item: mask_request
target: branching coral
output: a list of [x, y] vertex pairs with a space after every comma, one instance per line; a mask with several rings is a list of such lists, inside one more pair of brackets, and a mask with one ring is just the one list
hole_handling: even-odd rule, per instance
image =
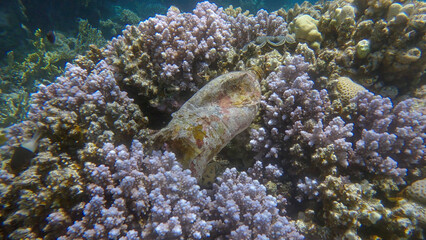
[[3, 106], [0, 111], [0, 126], [5, 127], [9, 126], [17, 121], [25, 119], [29, 106], [29, 94], [21, 90], [19, 93], [2, 93], [0, 100], [0, 105]]
[[351, 162], [365, 166], [371, 172], [377, 174], [388, 174], [396, 177], [397, 182], [401, 183], [406, 171], [411, 165], [416, 165], [424, 163], [424, 155], [426, 150], [424, 140], [426, 136], [426, 116], [412, 108], [414, 103], [411, 99], [400, 102], [394, 107], [390, 99], [380, 97], [368, 92], [363, 92], [350, 101], [356, 104], [357, 112], [354, 116], [355, 122], [359, 129], [356, 133], [359, 139], [356, 143], [355, 149], [355, 154]]
[[192, 13], [181, 13], [176, 7], [171, 7], [166, 16], [158, 15], [142, 22], [137, 26], [130, 26], [106, 48], [105, 52], [108, 62], [114, 66], [120, 80], [128, 87], [148, 98], [149, 104], [162, 110], [174, 111], [189, 98], [189, 93], [194, 92], [203, 86], [207, 81], [221, 73], [232, 70], [235, 66], [238, 57], [233, 47], [242, 47], [259, 36], [287, 36], [286, 24], [282, 18], [274, 14], [269, 14], [263, 10], [258, 12], [256, 16], [247, 16], [241, 13], [235, 17], [227, 15], [222, 8], [207, 2], [200, 2]]
[[[130, 151], [123, 145], [115, 147], [111, 144], [105, 144], [103, 148], [104, 160], [98, 165], [91, 163], [86, 163], [85, 169], [90, 175], [90, 183], [88, 189], [91, 199], [84, 206], [84, 217], [69, 227], [66, 235], [60, 239], [71, 239], [83, 237], [88, 239], [130, 237], [134, 239], [151, 238], [163, 239], [176, 238], [190, 238], [194, 239], [215, 238], [223, 236], [233, 239], [265, 237], [272, 239], [304, 239], [296, 230], [294, 224], [289, 222], [280, 211], [285, 201], [282, 197], [278, 199], [266, 193], [267, 188], [244, 172], [238, 173], [235, 168], [226, 170], [223, 176], [214, 187], [211, 193], [200, 189], [195, 178], [191, 177], [189, 170], [183, 170], [172, 153], [153, 152], [152, 155], [145, 155], [141, 142], [134, 141]], [[49, 215], [49, 225], [53, 225], [65, 218], [59, 211]], [[146, 224], [142, 219], [148, 219]]]
[[[363, 224], [379, 229], [381, 224], [375, 225], [382, 217], [386, 223], [391, 223], [393, 219], [387, 218], [390, 208], [384, 209], [372, 187], [388, 194], [405, 183], [407, 173], [414, 176], [424, 162], [426, 121], [423, 113], [413, 108], [415, 102], [410, 99], [400, 102], [394, 106], [389, 98], [384, 98], [367, 91], [358, 92], [355, 98], [351, 98], [348, 110], [339, 109], [336, 104], [329, 102], [327, 90], [316, 90], [314, 85], [306, 73], [308, 66], [301, 56], [290, 56], [284, 61], [286, 65], [280, 67], [278, 72], [272, 72], [266, 80], [267, 86], [261, 103], [263, 120], [252, 129], [250, 142], [259, 159], [281, 162], [288, 175], [297, 177], [287, 179], [300, 193], [297, 199], [303, 204], [310, 200], [321, 202], [321, 208], [329, 214], [312, 216], [312, 209], [308, 207], [305, 212], [305, 220], [300, 225], [305, 231], [314, 226], [316, 233], [331, 236], [359, 238], [358, 232]], [[357, 200], [346, 201], [350, 198], [344, 194], [356, 195], [360, 188], [367, 184], [370, 189], [368, 195], [357, 196]], [[329, 184], [331, 180], [347, 184], [345, 190], [335, 189]], [[327, 222], [325, 229], [312, 222], [317, 216]], [[361, 182], [362, 178], [374, 179], [376, 183]], [[346, 229], [337, 233], [332, 229]], [[342, 183], [333, 183], [334, 187]], [[388, 234], [399, 234], [393, 231]]]

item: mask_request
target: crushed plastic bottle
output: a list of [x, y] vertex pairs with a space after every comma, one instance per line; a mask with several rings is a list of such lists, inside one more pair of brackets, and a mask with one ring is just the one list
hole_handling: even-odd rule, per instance
[[188, 168], [192, 171], [192, 175], [200, 180], [207, 165], [218, 152], [224, 147], [238, 134], [247, 128], [251, 123], [255, 117], [258, 110], [261, 97], [260, 78], [256, 72], [252, 71], [238, 71], [224, 74], [212, 80], [202, 88], [180, 108], [177, 112], [173, 113], [171, 122], [154, 136], [154, 145], [161, 146], [165, 144], [167, 150], [175, 153], [178, 160], [182, 163], [183, 167]]

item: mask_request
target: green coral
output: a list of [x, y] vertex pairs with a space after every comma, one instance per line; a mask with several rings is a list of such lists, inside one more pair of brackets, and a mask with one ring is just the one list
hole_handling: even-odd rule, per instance
[[[58, 63], [62, 59], [59, 57], [63, 54], [58, 54], [53, 52], [49, 52], [47, 45], [51, 43], [47, 43], [41, 30], [38, 28], [34, 34], [35, 39], [32, 43], [35, 49], [35, 51], [31, 53], [26, 56], [23, 62], [19, 63], [13, 63], [8, 67], [12, 68], [11, 71], [19, 72], [20, 78], [18, 81], [19, 85], [31, 84], [31, 80], [40, 79], [42, 78], [51, 80], [55, 77], [59, 75], [63, 71]], [[14, 60], [13, 52], [9, 52], [8, 57], [10, 62]], [[71, 55], [68, 59], [71, 59], [75, 56]]]
[[0, 99], [0, 126], [4, 127], [24, 119], [29, 106], [28, 97], [30, 92], [36, 91], [36, 86], [42, 82], [51, 81], [63, 72], [63, 67], [66, 61], [70, 61], [75, 55], [71, 50], [68, 42], [61, 41], [62, 36], [57, 38], [57, 43], [52, 44], [45, 39], [42, 31], [38, 28], [34, 34], [34, 40], [31, 42], [34, 47], [34, 51], [28, 54], [22, 62], [15, 61], [15, 55], [13, 51], [7, 52], [7, 59], [8, 65], [0, 69], [0, 75], [3, 81], [0, 84], [2, 91], [2, 95]]
[[118, 6], [117, 6], [115, 10], [115, 16], [111, 18], [109, 18], [105, 20], [100, 20], [99, 23], [104, 35], [108, 37], [112, 37], [115, 36], [120, 33], [122, 29], [124, 29], [126, 25], [137, 25], [141, 20], [141, 19], [137, 14], [132, 11], [128, 9], [124, 9]]
[[89, 46], [93, 44], [97, 46], [97, 47], [101, 47], [105, 45], [106, 41], [103, 37], [101, 31], [97, 29], [92, 27], [86, 19], [79, 19], [79, 23], [77, 39], [76, 46], [76, 53], [81, 54], [89, 50]]
[[4, 145], [7, 141], [8, 140], [8, 136], [7, 138], [6, 134], [3, 129], [0, 129], [0, 146]]
[[132, 11], [128, 9], [123, 9], [120, 14], [120, 22], [124, 24], [131, 24], [133, 25], [138, 24], [141, 20], [137, 14]]
[[0, 106], [2, 106], [0, 109], [0, 127], [6, 127], [14, 123], [19, 119], [24, 119], [28, 110], [29, 106], [29, 94], [22, 90], [18, 92], [7, 94], [2, 94], [0, 97]]

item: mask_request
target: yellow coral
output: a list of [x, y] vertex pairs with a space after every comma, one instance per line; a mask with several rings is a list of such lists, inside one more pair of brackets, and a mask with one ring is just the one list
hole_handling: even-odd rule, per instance
[[318, 20], [316, 20], [310, 16], [308, 15], [299, 15], [299, 16], [295, 18], [293, 22], [291, 22], [289, 26], [292, 32], [294, 32], [296, 36], [296, 40], [309, 43], [310, 47], [314, 49], [319, 49], [322, 40], [322, 36], [317, 27], [318, 23]]
[[248, 10], [247, 10], [244, 12], [243, 12], [241, 7], [233, 8], [233, 7], [231, 4], [228, 8], [224, 9], [224, 11], [227, 15], [231, 16], [236, 17], [240, 14], [244, 15], [245, 16], [249, 16], [250, 14]]
[[339, 94], [339, 98], [345, 103], [348, 103], [350, 99], [356, 96], [359, 92], [367, 90], [362, 86], [352, 81], [350, 78], [346, 77], [341, 77], [337, 79], [337, 81], [336, 88]]

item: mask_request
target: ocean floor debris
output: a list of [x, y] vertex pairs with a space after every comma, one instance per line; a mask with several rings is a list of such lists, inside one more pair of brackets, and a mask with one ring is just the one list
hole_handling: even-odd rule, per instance
[[201, 179], [203, 173], [210, 160], [231, 140], [239, 133], [246, 129], [252, 122], [258, 110], [261, 93], [259, 81], [259, 77], [255, 72], [249, 71], [238, 71], [224, 74], [212, 80], [201, 89], [176, 112], [173, 114], [173, 118], [169, 124], [154, 136], [154, 144], [158, 146], [163, 144], [167, 145], [166, 149], [175, 153], [178, 160], [182, 163], [184, 167], [192, 170], [192, 174], [198, 179]]

